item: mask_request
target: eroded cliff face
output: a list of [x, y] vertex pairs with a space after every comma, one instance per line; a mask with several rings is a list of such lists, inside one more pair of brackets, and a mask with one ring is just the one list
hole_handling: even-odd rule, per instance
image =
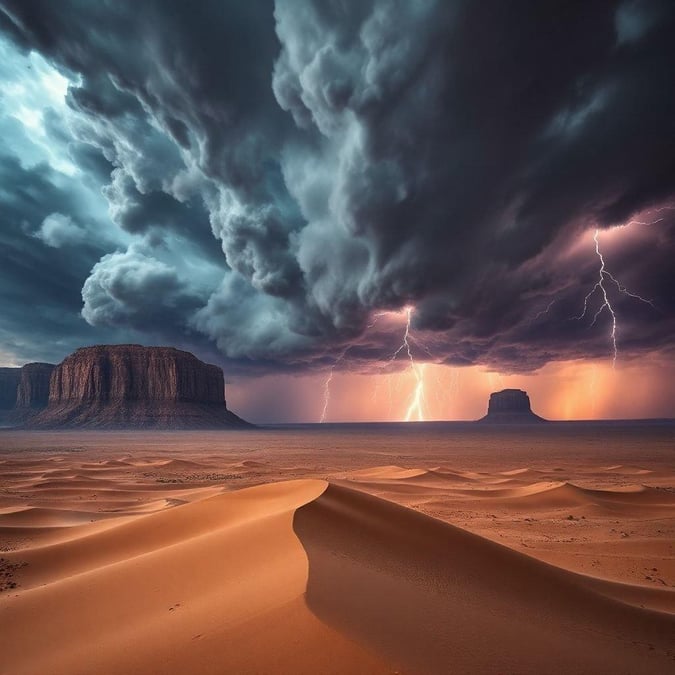
[[525, 391], [514, 389], [506, 389], [499, 392], [495, 392], [490, 395], [487, 415], [479, 421], [483, 422], [506, 423], [506, 424], [517, 423], [544, 422], [543, 418], [536, 415], [532, 412], [529, 397]]
[[131, 428], [214, 428], [245, 424], [241, 419], [226, 409], [223, 372], [219, 367], [204, 363], [188, 352], [166, 347], [143, 347], [139, 345], [109, 345], [80, 348], [55, 368], [51, 376], [48, 408], [30, 421], [30, 426], [45, 427]]
[[21, 368], [16, 368], [2, 367], [0, 370], [0, 411], [6, 411], [11, 410], [16, 406], [17, 391], [21, 375]]
[[22, 424], [39, 411], [47, 406], [49, 393], [50, 377], [55, 366], [47, 363], [29, 363], [20, 368], [0, 368], [0, 422], [5, 426], [16, 426]]
[[172, 401], [224, 404], [224, 380], [222, 370], [216, 366], [205, 364], [190, 353], [167, 347], [144, 347], [137, 345], [112, 345], [81, 348], [64, 360], [54, 371], [51, 383], [49, 399], [50, 405], [74, 402]]
[[16, 408], [21, 409], [41, 409], [46, 407], [49, 399], [50, 379], [55, 366], [47, 363], [31, 363], [24, 366], [20, 369], [20, 380], [18, 384], [16, 396]]

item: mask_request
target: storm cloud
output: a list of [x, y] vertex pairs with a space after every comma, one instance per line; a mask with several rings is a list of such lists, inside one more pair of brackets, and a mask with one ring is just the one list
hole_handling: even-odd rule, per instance
[[[596, 292], [583, 319], [584, 298], [598, 280], [600, 262], [591, 236], [596, 227], [608, 268], [618, 281], [606, 278], [613, 310], [620, 319], [617, 341], [626, 358], [671, 349], [675, 317], [675, 91], [674, 8], [666, 1], [575, 2], [311, 1], [97, 3], [0, 0], [0, 32], [8, 59], [0, 75], [12, 82], [37, 57], [68, 85], [60, 99], [39, 99], [46, 78], [31, 76], [35, 91], [0, 99], [0, 124], [17, 126], [27, 138], [11, 142], [0, 159], [3, 236], [24, 264], [4, 267], [7, 313], [0, 326], [7, 333], [30, 332], [30, 322], [11, 319], [20, 294], [77, 315], [83, 340], [104, 329], [219, 352], [232, 370], [299, 370], [324, 367], [351, 343], [349, 366], [367, 370], [392, 354], [401, 333], [372, 322], [377, 313], [411, 307], [419, 356], [450, 364], [480, 364], [506, 371], [535, 369], [550, 361], [611, 355], [609, 308], [592, 321], [603, 300]], [[57, 289], [36, 286], [30, 272], [43, 260], [67, 281]], [[622, 287], [650, 302], [622, 293]]]

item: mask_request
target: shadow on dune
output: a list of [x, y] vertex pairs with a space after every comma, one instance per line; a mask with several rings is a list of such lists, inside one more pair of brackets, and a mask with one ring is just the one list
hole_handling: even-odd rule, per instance
[[[320, 497], [295, 511], [293, 527], [307, 554], [310, 567], [305, 602], [323, 622], [402, 667], [406, 672], [439, 673], [497, 672], [660, 673], [673, 666], [675, 616], [633, 606], [621, 600], [621, 585], [602, 583], [551, 566], [460, 529], [370, 495], [331, 484]], [[634, 587], [625, 599], [636, 600]]]

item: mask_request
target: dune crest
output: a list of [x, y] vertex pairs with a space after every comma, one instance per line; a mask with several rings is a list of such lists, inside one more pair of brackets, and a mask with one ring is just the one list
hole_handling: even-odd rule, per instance
[[[327, 487], [324, 481], [304, 480], [266, 485], [218, 496], [124, 522], [115, 527], [61, 543], [20, 551], [14, 556], [28, 563], [22, 577], [22, 593], [1, 599], [0, 614], [3, 667], [14, 673], [85, 673], [272, 672], [275, 658], [286, 664], [284, 672], [293, 672], [294, 651], [288, 616], [293, 618], [293, 629], [318, 639], [318, 648], [311, 648], [297, 672], [319, 672], [326, 659], [320, 649], [332, 651], [349, 664], [356, 654], [358, 662], [371, 665], [368, 655], [314, 619], [301, 602], [307, 579], [307, 557], [291, 526], [294, 509], [319, 495]], [[250, 648], [231, 650], [226, 646], [234, 639]]]
[[[549, 672], [553, 661], [558, 672], [657, 672], [672, 661], [673, 616], [639, 608], [632, 604], [645, 598], [640, 589], [591, 579], [556, 568], [457, 528], [379, 498], [331, 484], [320, 497], [297, 511], [293, 525], [309, 557], [308, 605], [322, 620], [414, 672], [434, 673], [457, 672]], [[665, 590], [671, 612], [675, 607], [675, 593]]]
[[[204, 491], [204, 498], [174, 507], [78, 526], [71, 522], [69, 537], [5, 554], [12, 563], [28, 563], [21, 570], [21, 591], [0, 599], [0, 644], [5, 669], [12, 673], [217, 673], [230, 672], [327, 673], [456, 672], [547, 672], [553, 656], [559, 672], [663, 672], [672, 662], [673, 615], [637, 607], [652, 590], [601, 582], [556, 568], [450, 525], [376, 497], [320, 480], [307, 479], [268, 484], [223, 494]], [[31, 515], [50, 523], [56, 512], [21, 509], [0, 514], [25, 524]], [[664, 604], [675, 610], [672, 590], [658, 594]], [[415, 474], [394, 470], [403, 480]]]

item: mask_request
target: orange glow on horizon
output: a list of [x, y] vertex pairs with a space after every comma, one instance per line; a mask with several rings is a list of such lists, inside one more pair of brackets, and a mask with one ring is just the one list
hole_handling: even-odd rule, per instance
[[[335, 370], [332, 378], [330, 400], [325, 417], [326, 422], [402, 421], [421, 419], [417, 414], [411, 415], [409, 411], [419, 404], [424, 420], [476, 420], [485, 414], [490, 393], [506, 388], [519, 388], [528, 392], [534, 412], [550, 420], [629, 419], [656, 417], [675, 417], [675, 364], [668, 360], [647, 357], [618, 364], [613, 370], [611, 360], [592, 362], [573, 361], [548, 364], [537, 372], [526, 374], [505, 374], [488, 371], [479, 366], [457, 368], [420, 361], [416, 368], [423, 368], [423, 389], [419, 387], [418, 372], [413, 367], [390, 373], [360, 374]], [[322, 414], [325, 373], [308, 375], [277, 375], [232, 382], [227, 389], [228, 406], [243, 416], [261, 422], [287, 421], [298, 422], [318, 422]]]

